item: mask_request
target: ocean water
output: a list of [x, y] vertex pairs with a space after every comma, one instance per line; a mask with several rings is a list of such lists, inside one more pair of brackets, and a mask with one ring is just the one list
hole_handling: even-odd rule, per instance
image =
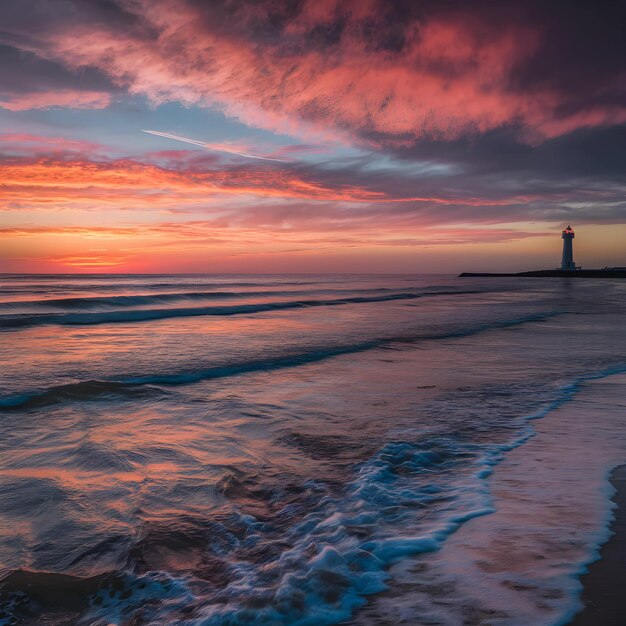
[[[4, 275], [0, 285], [0, 624], [245, 625], [368, 623], [541, 625], [565, 623], [577, 606], [578, 578], [606, 534], [611, 511], [606, 476], [626, 445], [616, 407], [588, 400], [572, 428], [561, 414], [591, 386], [626, 371], [626, 282], [577, 279], [462, 279], [444, 276], [132, 276]], [[478, 585], [475, 564], [494, 560], [483, 540], [499, 529], [510, 529], [521, 516], [526, 521], [507, 537], [498, 562]], [[572, 537], [561, 500], [567, 491], [570, 509], [597, 512], [575, 528], [578, 549], [565, 556], [556, 536]], [[537, 556], [522, 572], [519, 554]], [[509, 480], [505, 487], [495, 481], [499, 465]], [[592, 457], [589, 473], [571, 472]], [[534, 438], [540, 423], [556, 425]], [[568, 469], [556, 460], [574, 459]]]

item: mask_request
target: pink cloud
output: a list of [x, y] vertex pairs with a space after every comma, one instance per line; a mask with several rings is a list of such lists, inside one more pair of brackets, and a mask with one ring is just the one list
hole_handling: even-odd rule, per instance
[[[510, 124], [521, 124], [529, 141], [539, 141], [582, 127], [626, 122], [626, 106], [594, 104], [581, 111], [563, 113], [564, 95], [549, 86], [521, 91], [511, 86], [511, 75], [536, 53], [542, 36], [536, 28], [511, 19], [506, 28], [496, 28], [473, 18], [468, 11], [436, 13], [426, 19], [410, 19], [403, 26], [401, 51], [373, 47], [362, 26], [384, 14], [384, 1], [306, 1], [301, 12], [286, 24], [280, 37], [259, 43], [241, 33], [255, 20], [263, 22], [274, 5], [245, 6], [237, 16], [243, 24], [242, 30], [213, 27], [205, 14], [184, 0], [135, 0], [126, 4], [156, 36], [146, 36], [144, 30], [122, 31], [98, 23], [52, 32], [32, 51], [75, 68], [93, 65], [133, 93], [145, 95], [156, 104], [171, 101], [217, 107], [249, 124], [283, 132], [306, 134], [310, 128], [336, 138], [338, 133], [375, 136], [379, 142], [402, 144], [424, 137], [451, 140], [468, 133], [484, 132]], [[340, 13], [347, 23], [338, 42], [321, 47], [303, 45], [306, 33], [327, 24]], [[46, 97], [10, 101], [9, 107], [77, 106], [71, 97], [51, 94], [46, 105]], [[83, 95], [83, 106], [106, 106], [106, 97]]]
[[45, 109], [55, 107], [64, 107], [78, 109], [102, 109], [108, 107], [111, 102], [111, 95], [105, 92], [73, 90], [60, 90], [56, 91], [34, 92], [11, 95], [6, 99], [0, 100], [0, 107], [12, 111], [22, 111], [36, 109]]
[[64, 137], [37, 135], [29, 133], [0, 133], [0, 146], [4, 152], [9, 152], [22, 154], [25, 156], [31, 156], [35, 153], [42, 154], [60, 153], [71, 154], [79, 153], [92, 156], [96, 153], [100, 153], [104, 150], [104, 146], [95, 142], [71, 139]]

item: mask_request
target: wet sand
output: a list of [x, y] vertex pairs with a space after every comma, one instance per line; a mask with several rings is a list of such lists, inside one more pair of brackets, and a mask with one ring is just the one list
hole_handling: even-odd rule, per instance
[[612, 472], [611, 482], [617, 491], [612, 499], [618, 507], [614, 512], [615, 518], [611, 526], [612, 535], [600, 552], [600, 559], [589, 566], [589, 573], [582, 576], [581, 581], [584, 587], [581, 598], [585, 605], [584, 609], [570, 622], [570, 626], [623, 626], [626, 622], [626, 558], [626, 465], [621, 465]]
[[[385, 624], [430, 625], [456, 622], [465, 626], [511, 625], [546, 626], [557, 623], [572, 626], [624, 626], [626, 622], [626, 595], [623, 591], [626, 557], [626, 466], [622, 465], [626, 459], [626, 375], [619, 374], [586, 382], [573, 399], [532, 423], [536, 436], [506, 453], [488, 480], [495, 512], [468, 521], [442, 545], [442, 549], [393, 566], [389, 591], [371, 600], [352, 623], [362, 626]], [[610, 497], [621, 507], [614, 512], [618, 517], [610, 526], [616, 533], [607, 541], [606, 521], [611, 511]], [[618, 493], [614, 496], [608, 491], [607, 468], [620, 467], [609, 476]], [[591, 573], [580, 578], [576, 573], [597, 556], [604, 557], [588, 566]], [[573, 616], [579, 606], [580, 616]]]

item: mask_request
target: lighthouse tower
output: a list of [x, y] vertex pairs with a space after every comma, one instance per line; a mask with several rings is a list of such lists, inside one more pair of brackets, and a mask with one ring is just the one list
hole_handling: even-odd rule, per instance
[[562, 232], [563, 246], [563, 252], [561, 266], [561, 270], [575, 270], [576, 268], [573, 256], [573, 240], [575, 236], [574, 231], [569, 224]]

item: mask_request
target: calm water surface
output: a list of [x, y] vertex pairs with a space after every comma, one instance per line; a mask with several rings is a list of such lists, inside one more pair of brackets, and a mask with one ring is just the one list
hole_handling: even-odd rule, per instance
[[[581, 381], [626, 370], [626, 283], [577, 279], [464, 279], [434, 276], [29, 276], [0, 276], [0, 624], [332, 624], [357, 620], [376, 595], [395, 588], [388, 567], [421, 554], [426, 563], [467, 520], [493, 513], [488, 476], [507, 450], [524, 443], [536, 418], [573, 399]], [[407, 624], [459, 624], [454, 614], [429, 616], [412, 606]], [[518, 624], [513, 607], [508, 614], [471, 623]], [[549, 618], [555, 624], [568, 602], [556, 599]]]

